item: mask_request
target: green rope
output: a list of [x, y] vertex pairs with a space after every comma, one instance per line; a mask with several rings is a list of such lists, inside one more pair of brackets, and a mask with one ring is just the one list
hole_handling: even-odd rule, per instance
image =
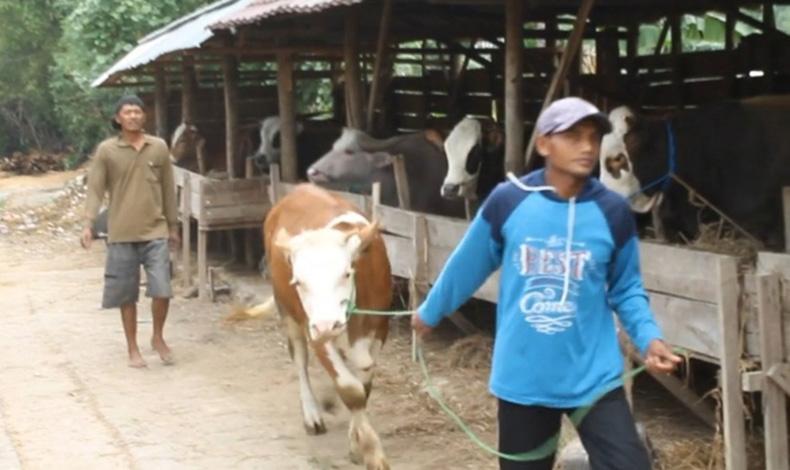
[[[557, 451], [560, 437], [560, 432], [548, 439], [544, 443], [530, 451], [516, 454], [503, 453], [485, 442], [469, 427], [463, 419], [450, 408], [432, 382], [422, 349], [419, 345], [416, 351], [418, 360], [429, 396], [434, 400], [448, 417], [452, 419], [474, 444], [487, 453], [507, 460], [523, 462], [541, 460], [549, 457]], [[605, 386], [599, 394], [589, 405], [577, 408], [568, 417], [576, 428], [601, 398], [619, 386], [625, 381], [636, 376], [646, 370], [646, 366], [642, 365], [623, 374], [622, 378], [613, 381]], [[396, 310], [392, 311], [382, 310], [359, 309], [356, 305], [356, 293], [352, 282], [352, 294], [348, 304], [347, 314], [349, 318], [352, 314], [367, 315], [392, 316], [405, 316], [414, 314], [415, 310]], [[676, 353], [679, 348], [675, 348]]]

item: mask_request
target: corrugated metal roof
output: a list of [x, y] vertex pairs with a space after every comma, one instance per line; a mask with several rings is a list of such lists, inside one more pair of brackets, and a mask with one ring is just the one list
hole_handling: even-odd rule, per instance
[[177, 51], [196, 48], [214, 35], [209, 26], [224, 17], [248, 6], [254, 0], [220, 0], [185, 16], [146, 36], [138, 41], [138, 45], [95, 80], [92, 84], [93, 87], [101, 86], [118, 74], [152, 62], [165, 54]]
[[312, 13], [331, 8], [341, 6], [354, 5], [362, 2], [364, 0], [253, 0], [246, 8], [229, 14], [210, 26], [214, 29], [225, 29], [237, 26], [254, 23], [264, 18], [284, 14], [299, 14]]

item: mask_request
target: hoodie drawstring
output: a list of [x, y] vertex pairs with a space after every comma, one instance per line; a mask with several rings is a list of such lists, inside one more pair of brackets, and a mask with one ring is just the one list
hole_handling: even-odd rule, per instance
[[[567, 300], [570, 287], [571, 267], [571, 254], [573, 239], [573, 230], [575, 223], [575, 213], [576, 197], [571, 197], [569, 202], [564, 262], [564, 276], [563, 289], [560, 303], [564, 306]], [[542, 186], [529, 186], [520, 181], [512, 172], [507, 172], [507, 179], [520, 189], [530, 192], [552, 191], [556, 193], [556, 188], [548, 185]]]

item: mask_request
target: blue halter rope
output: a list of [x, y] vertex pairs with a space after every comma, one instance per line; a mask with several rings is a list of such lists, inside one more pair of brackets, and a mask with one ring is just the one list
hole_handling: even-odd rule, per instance
[[677, 150], [675, 138], [671, 123], [668, 119], [665, 123], [667, 138], [668, 172], [661, 177], [644, 186], [629, 196], [630, 198], [638, 194], [643, 193], [648, 189], [661, 184], [661, 191], [663, 192], [667, 190], [672, 181], [672, 177], [675, 173], [676, 168]]

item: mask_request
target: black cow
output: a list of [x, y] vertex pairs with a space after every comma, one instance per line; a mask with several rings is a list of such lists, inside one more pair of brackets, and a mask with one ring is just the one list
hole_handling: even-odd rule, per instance
[[638, 116], [627, 107], [616, 108], [609, 114], [614, 130], [603, 138], [601, 153], [601, 180], [605, 185], [629, 199], [634, 212], [646, 213], [659, 203], [659, 215], [669, 238], [677, 239], [679, 233], [691, 238], [697, 235], [700, 211], [689, 202], [689, 193], [671, 175], [679, 178], [770, 248], [783, 247], [783, 228], [781, 204], [781, 188], [790, 184], [790, 139], [787, 133], [790, 122], [790, 96], [764, 96], [750, 99], [708, 105], [665, 119], [650, 119]]

